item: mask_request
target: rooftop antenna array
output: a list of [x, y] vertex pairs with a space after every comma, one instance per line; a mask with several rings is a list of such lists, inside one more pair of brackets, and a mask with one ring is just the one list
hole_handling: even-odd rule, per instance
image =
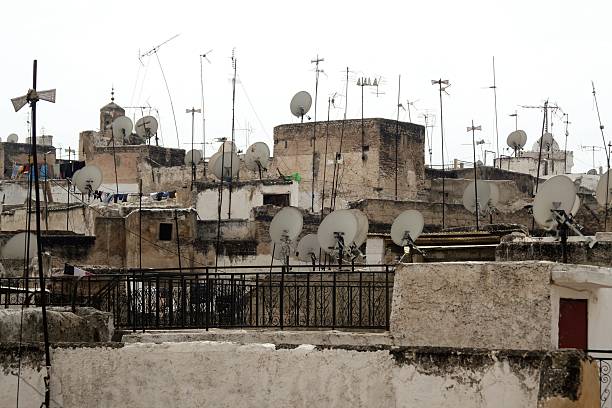
[[177, 37], [181, 34], [176, 34], [165, 41], [161, 43], [149, 50], [139, 55], [139, 59], [142, 65], [142, 58], [147, 57], [153, 55], [156, 57], [168, 95], [174, 122], [176, 135], [177, 139], [177, 147], [180, 148], [180, 144], [178, 128], [175, 112], [172, 99], [171, 94], [167, 80], [158, 54], [159, 48], [166, 44]]
[[398, 215], [393, 221], [390, 232], [393, 242], [397, 245], [404, 248], [404, 255], [400, 261], [402, 263], [403, 257], [408, 254], [412, 257], [413, 250], [422, 253], [415, 243], [416, 239], [421, 235], [424, 225], [424, 219], [422, 214], [416, 210], [406, 210]]
[[[33, 60], [33, 83], [32, 88], [28, 90], [27, 94], [11, 100], [16, 113], [28, 103], [31, 107], [32, 126], [31, 131], [32, 155], [34, 174], [35, 202], [36, 238], [36, 243], [38, 263], [39, 283], [39, 288], [46, 288], [42, 257], [42, 251], [40, 219], [41, 210], [40, 205], [39, 172], [37, 154], [36, 134], [37, 130], [37, 119], [36, 110], [38, 101], [43, 100], [54, 103], [56, 95], [56, 89], [44, 91], [37, 91], [37, 60]], [[50, 382], [51, 367], [50, 350], [46, 305], [46, 296], [40, 296], [40, 302], [42, 319], [46, 374], [44, 380], [45, 387], [44, 398], [44, 407], [50, 408]]]
[[451, 85], [449, 80], [437, 79], [439, 80], [431, 80], [431, 85], [438, 85], [439, 90], [440, 112], [440, 121], [441, 143], [441, 151], [442, 189], [442, 229], [446, 228], [445, 227], [445, 176], [444, 153], [444, 138], [443, 115], [443, 106], [442, 93], [449, 93], [445, 90]]
[[[561, 242], [563, 262], [567, 264], [567, 242], [568, 232], [570, 229], [578, 235], [583, 236], [580, 232], [575, 223], [573, 217], [577, 212], [579, 208], [579, 199], [577, 200], [576, 188], [573, 181], [564, 175], [556, 175], [547, 180], [543, 184], [536, 196], [533, 203], [533, 212], [534, 220], [541, 226], [550, 231], [556, 231]], [[589, 245], [592, 249], [595, 243], [594, 239], [588, 237]]]
[[320, 58], [318, 54], [315, 59], [311, 60], [311, 63], [315, 64], [315, 87], [314, 110], [314, 121], [313, 125], [312, 146], [313, 146], [312, 153], [312, 171], [311, 178], [312, 176], [311, 189], [311, 212], [315, 213], [314, 212], [315, 186], [315, 178], [316, 170], [315, 172], [316, 144], [317, 110], [318, 91], [319, 76], [322, 71], [319, 67], [319, 63], [324, 62], [324, 58]]
[[262, 170], [267, 170], [268, 165], [270, 158], [270, 149], [265, 143], [261, 142], [256, 142], [247, 148], [244, 159], [245, 163], [245, 167], [250, 170], [258, 172], [261, 181], [262, 175]]
[[294, 95], [290, 103], [290, 109], [292, 114], [300, 119], [303, 124], [303, 119], [310, 109], [312, 105], [312, 97], [308, 92], [304, 91], [300, 91]]

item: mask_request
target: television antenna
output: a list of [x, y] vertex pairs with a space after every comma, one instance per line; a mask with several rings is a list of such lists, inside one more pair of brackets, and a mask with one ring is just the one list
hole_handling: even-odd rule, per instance
[[[592, 80], [592, 92], [596, 109], [599, 125], [600, 132], [602, 137], [603, 147], [606, 153], [607, 173], [606, 171], [608, 182], [609, 178], [611, 165], [612, 143], [608, 142], [606, 146], [606, 142], [603, 129], [604, 127], [602, 123], [598, 104], [595, 87]], [[604, 230], [607, 231], [608, 207], [609, 199], [609, 194], [610, 193], [606, 192], [604, 226]]]
[[[492, 60], [493, 86], [488, 87], [493, 90], [494, 100], [495, 127], [496, 137], [496, 154], [499, 158], [499, 140], [498, 121], [497, 98], [496, 74], [495, 63], [495, 57], [493, 55]], [[501, 167], [501, 160], [500, 162], [500, 169]]]
[[476, 230], [479, 231], [479, 217], [478, 212], [479, 214], [478, 201], [479, 198], [478, 193], [478, 182], [476, 156], [476, 152], [475, 131], [477, 130], [482, 131], [481, 126], [475, 126], [473, 119], [470, 127], [467, 127], [467, 132], [471, 132], [472, 134], [473, 157], [474, 177], [475, 182], [474, 185], [474, 194], [476, 206]]
[[365, 138], [364, 115], [364, 88], [366, 87], [375, 86], [378, 90], [378, 81], [375, 77], [373, 81], [370, 77], [359, 77], [356, 83], [357, 86], [361, 87], [361, 141], [362, 161], [365, 161], [367, 159], [366, 152], [370, 149], [365, 143]]
[[[204, 86], [204, 81], [203, 60], [205, 60], [210, 64], [212, 63], [208, 57], [208, 55], [214, 50], [210, 49], [210, 50], [200, 55], [200, 71], [201, 93], [202, 117], [202, 133], [203, 137], [202, 142], [203, 153], [203, 157], [206, 157], [206, 136], [205, 117], [206, 113], [205, 109]], [[204, 177], [206, 177], [206, 166], [204, 166]]]
[[[34, 173], [35, 202], [36, 244], [38, 262], [39, 286], [41, 289], [46, 288], [42, 257], [42, 251], [40, 219], [41, 212], [40, 207], [39, 170], [38, 166], [36, 137], [37, 119], [36, 110], [38, 101], [42, 100], [54, 103], [56, 95], [56, 89], [44, 91], [37, 91], [37, 60], [33, 60], [33, 83], [32, 88], [28, 90], [27, 94], [11, 100], [16, 113], [28, 103], [31, 105], [31, 111], [32, 125], [31, 129], [32, 157]], [[50, 408], [50, 381], [51, 366], [50, 351], [46, 305], [46, 296], [40, 296], [42, 319], [46, 374], [44, 380], [45, 387], [44, 400], [44, 407]]]
[[161, 47], [179, 36], [181, 34], [176, 34], [168, 39], [147, 51], [139, 55], [139, 60], [143, 66], [142, 58], [152, 56], [150, 55], [155, 55], [167, 91], [172, 112], [177, 140], [177, 147], [180, 148], [180, 144], [178, 128], [173, 102], [167, 79], [164, 72], [158, 52]]
[[595, 152], [598, 151], [602, 150], [602, 147], [594, 145], [581, 145], [581, 149], [585, 151], [590, 151], [592, 154], [592, 167], [595, 168]]
[[514, 110], [516, 111], [512, 114], [507, 115], [510, 117], [514, 117], [515, 123], [515, 131], [518, 130], [518, 114], [516, 110]]
[[[195, 113], [200, 113], [203, 111], [200, 109], [196, 109], [194, 106], [190, 109], [186, 109], [186, 113], [190, 113], [192, 121], [191, 126], [192, 130], [191, 135], [191, 152], [195, 152], [194, 151], [194, 143], [195, 121]], [[196, 164], [201, 158], [202, 154], [198, 151], [201, 157], [197, 159], [197, 162], [194, 158], [193, 153], [192, 154], [190, 164], [191, 162], [192, 177], [192, 181], [191, 186], [193, 191], [193, 184], [196, 178]]]
[[443, 109], [442, 94], [444, 91], [448, 96], [447, 88], [451, 86], [450, 81], [448, 80], [439, 79], [437, 80], [431, 80], [431, 85], [438, 85], [439, 90], [440, 112], [440, 122], [441, 144], [441, 155], [442, 163], [441, 161], [442, 177], [442, 229], [446, 228], [445, 227], [445, 194], [445, 176], [444, 153], [444, 139], [443, 116]]
[[[424, 225], [424, 219], [422, 214], [416, 210], [406, 210], [398, 215], [393, 221], [390, 232], [393, 242], [397, 245], [404, 248], [404, 256], [409, 253], [412, 257], [412, 251], [415, 250], [422, 254], [422, 251], [416, 246], [415, 241], [422, 233]], [[402, 263], [403, 256], [400, 260]]]
[[[319, 57], [318, 53], [315, 59], [311, 60], [311, 63], [315, 64], [315, 88], [314, 111], [314, 121], [313, 125], [312, 146], [312, 171], [311, 178], [312, 176], [311, 189], [311, 212], [314, 213], [315, 186], [315, 166], [316, 146], [317, 110], [318, 90], [319, 76], [320, 72], [322, 72], [319, 68], [319, 64], [325, 60]], [[324, 199], [322, 196], [322, 200]]]

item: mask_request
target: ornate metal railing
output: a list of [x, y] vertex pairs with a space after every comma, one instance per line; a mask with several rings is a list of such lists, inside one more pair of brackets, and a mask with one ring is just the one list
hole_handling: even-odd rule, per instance
[[[224, 327], [243, 328], [251, 327], [296, 328], [325, 328], [388, 329], [392, 295], [394, 270], [390, 265], [366, 265], [343, 267], [334, 266], [309, 268], [302, 265], [221, 269], [207, 268], [195, 269], [133, 270], [113, 275], [95, 275], [82, 277], [62, 276], [48, 278], [46, 295], [50, 306], [91, 306], [113, 314], [116, 327], [135, 330]], [[36, 303], [41, 295], [34, 280], [30, 279], [28, 291], [22, 278], [0, 279], [0, 303], [6, 307]]]
[[611, 388], [612, 350], [594, 350], [588, 350], [589, 356], [596, 361], [599, 370], [600, 390], [600, 404], [601, 408], [612, 408], [612, 390]]

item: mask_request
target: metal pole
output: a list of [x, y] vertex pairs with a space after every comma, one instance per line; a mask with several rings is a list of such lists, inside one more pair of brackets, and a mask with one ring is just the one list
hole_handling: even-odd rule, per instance
[[[400, 105], [401, 82], [401, 75], [398, 75], [398, 96], [397, 107], [396, 126], [395, 149], [395, 178], [394, 182], [395, 186], [395, 201], [399, 200], [398, 199], [398, 156], [399, 134], [399, 119], [400, 109], [401, 103]], [[410, 108], [408, 102], [408, 111]], [[409, 115], [409, 121], [410, 119], [410, 113]]]
[[176, 239], [177, 247], [178, 261], [179, 273], [183, 274], [182, 273], [181, 255], [180, 248], [179, 225], [178, 227], [178, 214], [176, 209], [175, 208], [174, 215], [176, 234]]
[[235, 108], [236, 82], [237, 64], [237, 60], [232, 52], [232, 59], [233, 67], [234, 71], [232, 81], [232, 126], [231, 130], [232, 144], [232, 153], [230, 156], [230, 176], [228, 192], [229, 193], [228, 200], [228, 220], [232, 219], [231, 218], [231, 198], [233, 186], [233, 169], [234, 149], [237, 149], [235, 143]]
[[473, 147], [473, 159], [474, 173], [475, 205], [476, 230], [479, 231], [479, 204], [478, 195], [477, 172], [476, 154], [475, 145], [475, 132], [476, 128], [474, 125], [473, 119], [471, 128], [467, 128], [472, 131]]
[[[202, 134], [203, 139], [202, 148], [203, 152], [202, 156], [204, 162], [206, 157], [206, 148], [205, 125], [205, 121], [204, 90], [203, 67], [203, 57], [204, 56], [200, 55], [200, 69], [201, 89], [201, 93], [202, 115], [202, 128], [203, 136]], [[206, 178], [206, 166], [204, 163], [203, 170], [203, 177]]]
[[441, 148], [442, 170], [442, 229], [446, 228], [445, 227], [445, 177], [444, 154], [444, 139], [443, 116], [442, 89], [442, 79], [439, 79], [438, 84], [439, 82], [439, 90], [440, 112], [440, 119], [441, 141]]
[[[50, 372], [51, 368], [49, 339], [47, 315], [46, 304], [45, 279], [43, 267], [41, 230], [40, 221], [40, 203], [39, 180], [39, 173], [37, 157], [36, 134], [37, 125], [36, 106], [37, 100], [36, 98], [31, 101], [32, 115], [32, 153], [34, 176], [35, 200], [35, 207], [36, 211], [35, 218], [37, 242], [37, 252], [38, 264], [39, 282], [41, 294], [40, 298], [42, 317], [44, 347], [45, 353], [46, 375], [44, 379], [45, 385], [44, 406], [50, 408]], [[33, 60], [33, 86], [32, 88], [35, 92], [37, 84], [37, 60]]]
[[318, 87], [319, 77], [319, 63], [325, 60], [317, 55], [316, 59], [311, 61], [311, 63], [315, 63], [315, 90], [314, 113], [313, 133], [312, 140], [312, 144], [313, 148], [312, 153], [312, 171], [311, 194], [311, 212], [315, 213], [314, 212], [315, 183], [315, 165], [316, 143], [316, 136], [317, 114]]
[[[329, 125], [330, 117], [331, 97], [329, 97], [328, 100], [327, 121], [326, 124], [326, 134], [324, 154], [323, 175], [323, 182], [321, 200], [321, 219], [323, 216], [324, 209], [326, 177], [327, 159], [328, 144], [329, 136]], [[331, 207], [331, 201], [330, 204]]]
[[[493, 56], [492, 60], [493, 74], [493, 80], [494, 102], [495, 121], [496, 139], [496, 157], [499, 157], [499, 141], [498, 122], [497, 99], [496, 88], [497, 90], [496, 83], [495, 57]], [[501, 168], [501, 160], [500, 162], [500, 170]]]

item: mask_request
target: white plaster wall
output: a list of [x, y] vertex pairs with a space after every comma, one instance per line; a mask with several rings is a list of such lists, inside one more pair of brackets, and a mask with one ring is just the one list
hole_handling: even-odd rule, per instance
[[[251, 210], [255, 207], [263, 205], [263, 198], [264, 194], [289, 194], [289, 201], [291, 206], [298, 206], [299, 201], [298, 196], [298, 184], [294, 182], [292, 184], [284, 185], [263, 185], [263, 184], [239, 186], [233, 189], [231, 199], [231, 219], [251, 219]], [[218, 219], [218, 189], [211, 189], [199, 192], [197, 196], [196, 207], [199, 219], [204, 220], [214, 220]], [[228, 219], [229, 197], [229, 190], [224, 187], [223, 194], [221, 215], [222, 219]]]
[[382, 264], [384, 260], [385, 248], [384, 239], [380, 237], [369, 237], [366, 242], [366, 259], [368, 264]]
[[[154, 408], [159, 407], [387, 407], [534, 407], [538, 405], [539, 371], [532, 368], [512, 367], [503, 359], [478, 367], [445, 365], [437, 366], [432, 362], [425, 365], [413, 362], [398, 362], [388, 350], [360, 351], [344, 349], [317, 349], [306, 344], [293, 349], [278, 349], [272, 344], [241, 344], [214, 342], [189, 342], [191, 343], [129, 344], [119, 348], [87, 347], [52, 349], [52, 399], [65, 408], [104, 407]], [[43, 372], [26, 364], [21, 372], [33, 387], [22, 384], [22, 406], [40, 406]], [[5, 398], [0, 398], [0, 408], [14, 407], [15, 378], [11, 373], [0, 372], [0, 391]]]
[[552, 349], [558, 349], [558, 342], [559, 332], [558, 330], [560, 298], [579, 299], [588, 299], [588, 348], [593, 349], [608, 350], [612, 349], [612, 289], [608, 288], [590, 289], [584, 289], [578, 290], [553, 284], [551, 295], [551, 305]]

